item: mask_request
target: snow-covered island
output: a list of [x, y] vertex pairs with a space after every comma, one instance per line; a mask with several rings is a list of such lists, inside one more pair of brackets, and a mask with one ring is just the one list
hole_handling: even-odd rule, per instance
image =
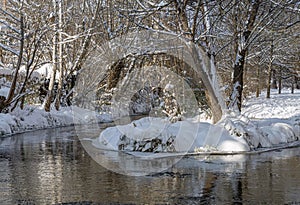
[[270, 148], [278, 146], [285, 146], [292, 142], [298, 141], [300, 136], [300, 96], [300, 92], [291, 95], [289, 90], [285, 90], [283, 94], [278, 95], [274, 89], [271, 99], [265, 99], [264, 95], [258, 98], [249, 98], [245, 103], [242, 115], [227, 114], [215, 125], [207, 122], [203, 122], [196, 118], [171, 123], [166, 119], [146, 117], [126, 125], [122, 125], [108, 128], [101, 133], [99, 137], [92, 143], [97, 147], [118, 150], [152, 152], [214, 152], [242, 152], [254, 150], [257, 148]]

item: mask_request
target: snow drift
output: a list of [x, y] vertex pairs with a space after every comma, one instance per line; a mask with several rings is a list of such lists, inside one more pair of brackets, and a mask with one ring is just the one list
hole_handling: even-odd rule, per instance
[[215, 150], [227, 152], [232, 151], [238, 152], [239, 151], [249, 151], [250, 149], [246, 141], [241, 137], [235, 137], [230, 135], [228, 131], [218, 125], [214, 125], [207, 123], [198, 123], [187, 121], [179, 121], [175, 123], [171, 123], [166, 119], [146, 117], [126, 125], [122, 125], [108, 128], [103, 131], [97, 139], [93, 141], [95, 147], [117, 150], [151, 152], [191, 152], [204, 150], [207, 151], [213, 151]]

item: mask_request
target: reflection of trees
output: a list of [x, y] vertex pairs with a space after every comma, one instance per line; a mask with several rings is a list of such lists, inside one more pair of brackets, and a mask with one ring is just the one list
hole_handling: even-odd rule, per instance
[[[41, 136], [37, 143], [28, 139], [28, 134], [24, 134], [25, 137], [19, 136], [14, 137], [14, 147], [10, 153], [10, 158], [11, 162], [10, 169], [12, 181], [12, 187], [15, 192], [14, 194], [14, 198], [22, 201], [30, 199], [39, 203], [48, 203], [52, 204], [63, 200], [63, 194], [62, 194], [65, 182], [64, 181], [64, 174], [68, 174], [69, 166], [66, 162], [70, 162], [74, 159], [79, 158], [82, 152], [77, 152], [80, 142], [76, 141], [65, 141], [65, 139], [55, 140], [48, 135], [52, 132], [43, 131], [45, 132], [40, 132]], [[73, 182], [67, 182], [68, 185]], [[46, 137], [42, 136], [46, 134]]]
[[[254, 155], [243, 161], [234, 162], [234, 157], [227, 157], [227, 163], [220, 162], [221, 157], [197, 160], [189, 158], [185, 159], [159, 175], [140, 177], [133, 177], [116, 174], [105, 169], [92, 160], [75, 138], [66, 136], [59, 129], [25, 134], [1, 140], [0, 155], [1, 174], [4, 169], [5, 174], [0, 176], [0, 185], [4, 184], [0, 189], [9, 188], [13, 202], [25, 200], [37, 204], [50, 204], [79, 201], [88, 201], [106, 203], [131, 203], [142, 204], [146, 202], [150, 204], [164, 204], [168, 203], [175, 204], [211, 204], [254, 203], [258, 201], [265, 204], [282, 204], [293, 201], [298, 201], [300, 170], [299, 148], [272, 153], [262, 156]], [[2, 181], [3, 178], [8, 182]], [[6, 144], [11, 146], [2, 146]]]

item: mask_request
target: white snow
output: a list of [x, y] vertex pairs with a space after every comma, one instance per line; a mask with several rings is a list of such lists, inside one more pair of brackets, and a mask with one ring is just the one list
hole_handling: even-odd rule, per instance
[[[130, 151], [181, 152], [242, 152], [260, 148], [279, 146], [299, 140], [300, 134], [300, 92], [298, 89], [294, 94], [290, 94], [290, 90], [283, 90], [283, 93], [279, 95], [272, 91], [271, 99], [265, 99], [265, 92], [258, 98], [249, 98], [244, 104], [243, 114], [237, 114], [231, 111], [224, 115], [222, 120], [216, 125], [205, 122], [198, 122], [194, 119], [189, 119], [172, 123], [165, 119], [149, 117], [143, 118], [126, 125], [122, 125], [108, 128], [103, 131], [97, 139], [93, 140], [93, 145], [99, 148]], [[161, 146], [156, 146], [154, 150], [150, 149], [157, 140], [160, 140]]]
[[[163, 152], [170, 151], [170, 147], [166, 147], [171, 138], [172, 140], [173, 152], [192, 152], [201, 150], [205, 148], [212, 151], [215, 150], [226, 152], [230, 152], [249, 151], [250, 149], [246, 141], [241, 137], [231, 136], [228, 131], [217, 125], [213, 125], [208, 123], [196, 123], [188, 121], [179, 121], [175, 123], [171, 123], [166, 119], [147, 117], [134, 121], [127, 125], [122, 125], [108, 128], [103, 131], [98, 138], [93, 141], [93, 145], [99, 148], [118, 150], [120, 146], [124, 147], [124, 150], [129, 151], [135, 151], [137, 144], [145, 144], [145, 140], [149, 142], [146, 146], [150, 146], [151, 142], [156, 139], [160, 139], [163, 145], [154, 151]], [[146, 150], [150, 147], [146, 147], [145, 150]]]
[[291, 95], [291, 91], [288, 89], [283, 89], [281, 94], [278, 94], [278, 90], [271, 90], [271, 98], [269, 99], [266, 98], [266, 93], [264, 92], [257, 98], [254, 96], [250, 97], [244, 104], [243, 111], [242, 109], [242, 114], [250, 118], [262, 119], [269, 118], [277, 118], [286, 119], [300, 114], [300, 90], [295, 89], [295, 93]]
[[11, 69], [0, 67], [0, 75], [12, 75], [13, 71]]
[[[41, 66], [41, 67], [37, 69], [32, 72], [31, 78], [35, 78], [39, 79], [44, 78], [49, 78], [47, 79], [51, 78], [52, 72], [53, 74], [53, 68], [52, 63], [47, 63]], [[20, 69], [20, 73], [24, 75], [26, 74], [26, 70], [25, 66], [22, 66]], [[59, 71], [56, 71], [56, 79], [59, 79]]]
[[[40, 79], [44, 77], [46, 78], [50, 78], [53, 72], [53, 68], [52, 63], [47, 63], [36, 69], [34, 70], [31, 75], [31, 78], [36, 78]], [[0, 75], [9, 76], [13, 75], [14, 69], [13, 70], [13, 65], [9, 65], [9, 64], [5, 66], [7, 67], [0, 67]], [[25, 75], [26, 73], [26, 68], [25, 66], [21, 66], [19, 73], [22, 75]], [[60, 78], [59, 77], [59, 71], [57, 71], [56, 74], [56, 79]], [[30, 72], [32, 71], [30, 68]]]
[[4, 135], [8, 135], [21, 132], [48, 128], [64, 126], [68, 126], [76, 124], [84, 124], [100, 122], [107, 122], [111, 121], [110, 115], [99, 115], [94, 112], [73, 106], [71, 107], [62, 107], [59, 112], [52, 108], [51, 112], [45, 112], [42, 106], [27, 106], [22, 110], [18, 108], [11, 113], [5, 114], [0, 112], [0, 137]]
[[3, 96], [7, 98], [10, 88], [8, 87], [0, 86], [0, 96]]
[[243, 136], [248, 142], [251, 148], [266, 147], [273, 147], [285, 143], [287, 143], [299, 140], [300, 134], [300, 91], [296, 89], [293, 95], [289, 89], [284, 89], [281, 94], [277, 94], [278, 90], [272, 90], [270, 99], [266, 99], [266, 92], [264, 91], [259, 98], [251, 97], [245, 101], [241, 116], [228, 115], [220, 122], [232, 135], [239, 136]]

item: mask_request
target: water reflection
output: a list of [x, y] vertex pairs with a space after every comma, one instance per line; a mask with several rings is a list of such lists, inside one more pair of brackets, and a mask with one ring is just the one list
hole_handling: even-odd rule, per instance
[[[64, 128], [60, 129], [46, 130], [23, 134], [8, 138], [0, 139], [0, 204], [55, 204], [71, 202], [88, 202], [118, 204], [146, 204], [229, 204], [238, 203], [258, 204], [279, 204], [300, 202], [298, 195], [300, 191], [300, 148], [294, 148], [253, 155], [213, 156], [203, 156], [185, 157], [169, 169], [161, 173], [155, 173], [142, 177], [134, 177], [122, 175], [109, 171], [98, 164], [86, 153], [72, 128]], [[133, 165], [128, 163], [129, 168]], [[117, 151], [116, 155], [121, 156]]]

